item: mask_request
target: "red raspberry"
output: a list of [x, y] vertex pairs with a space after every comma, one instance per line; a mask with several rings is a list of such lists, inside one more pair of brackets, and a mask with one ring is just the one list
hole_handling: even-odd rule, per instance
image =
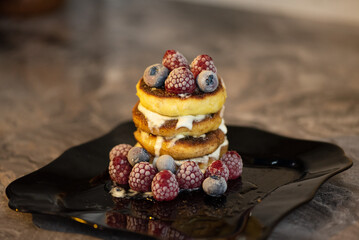
[[162, 65], [169, 69], [171, 71], [179, 67], [184, 67], [189, 68], [187, 59], [180, 53], [178, 51], [174, 50], [167, 50], [164, 55], [162, 61]]
[[226, 180], [224, 181], [228, 181], [229, 175], [229, 170], [225, 163], [220, 160], [215, 160], [217, 161], [212, 162], [210, 166], [206, 169], [205, 175], [205, 179], [206, 178], [210, 176], [215, 175], [223, 177]]
[[126, 161], [127, 160], [127, 156], [128, 152], [132, 147], [131, 145], [127, 144], [119, 144], [112, 148], [109, 154], [110, 161], [111, 160], [115, 157], [119, 156], [126, 157]]
[[190, 189], [199, 188], [201, 185], [203, 181], [204, 177], [199, 167], [195, 162], [191, 161], [187, 161], [182, 164], [178, 170], [176, 175], [179, 186], [182, 189]]
[[179, 188], [178, 183], [174, 174], [168, 170], [162, 170], [161, 172], [157, 173], [152, 182], [151, 189], [152, 187], [152, 192], [155, 199], [159, 201], [168, 201], [172, 200], [177, 197], [177, 196], [179, 192]]
[[150, 191], [151, 184], [152, 180], [156, 174], [157, 171], [153, 165], [147, 162], [140, 162], [135, 165], [132, 170], [130, 174], [128, 183], [129, 183], [130, 188], [136, 191], [142, 192], [146, 192]]
[[243, 164], [241, 156], [235, 151], [228, 151], [223, 155], [221, 159], [227, 166], [229, 170], [229, 179], [235, 179], [241, 176], [243, 168]]
[[195, 79], [196, 79], [199, 73], [204, 70], [209, 70], [215, 73], [217, 72], [217, 70], [211, 57], [207, 55], [199, 55], [194, 59], [190, 65], [191, 72], [193, 73]]
[[119, 184], [127, 184], [132, 167], [129, 163], [126, 157], [118, 156], [109, 162], [109, 173], [111, 180]]
[[165, 88], [167, 92], [170, 92], [176, 94], [188, 93], [190, 94], [194, 92], [196, 88], [196, 85], [192, 72], [188, 69], [184, 67], [179, 67], [170, 72], [169, 76], [168, 77], [165, 82]]

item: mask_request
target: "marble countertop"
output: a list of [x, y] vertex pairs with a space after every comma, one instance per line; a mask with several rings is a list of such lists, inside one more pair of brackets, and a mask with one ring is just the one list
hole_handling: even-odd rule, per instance
[[93, 231], [80, 224], [58, 219], [43, 219], [43, 216], [20, 213], [8, 209], [5, 188], [10, 182], [47, 164], [70, 147], [103, 135], [119, 123], [130, 119], [132, 106], [136, 103], [135, 86], [146, 66], [160, 61], [165, 49], [177, 49], [190, 59], [205, 52], [213, 57], [220, 75], [225, 79], [228, 90], [225, 117], [227, 123], [255, 127], [287, 136], [304, 139], [327, 141], [339, 145], [354, 163], [352, 168], [335, 176], [322, 185], [312, 200], [289, 214], [277, 225], [269, 239], [356, 239], [359, 234], [359, 83], [359, 27], [353, 25], [284, 17], [240, 10], [200, 6], [194, 4], [163, 1], [98, 1], [79, 0], [67, 2], [55, 12], [31, 18], [0, 18], [0, 191], [0, 239], [94, 239], [98, 238], [117, 239], [114, 235]]

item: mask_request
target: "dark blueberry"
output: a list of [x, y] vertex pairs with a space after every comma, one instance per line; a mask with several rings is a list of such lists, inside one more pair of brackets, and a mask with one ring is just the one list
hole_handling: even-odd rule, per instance
[[140, 147], [134, 147], [130, 149], [128, 153], [127, 158], [130, 164], [133, 166], [138, 163], [141, 162], [149, 162], [150, 158], [150, 156], [149, 154], [144, 148]]
[[227, 184], [224, 178], [219, 176], [214, 175], [207, 178], [203, 181], [202, 186], [203, 190], [209, 195], [215, 197], [221, 196], [227, 189]]
[[218, 86], [218, 79], [217, 74], [211, 71], [207, 70], [203, 71], [198, 75], [196, 80], [197, 80], [198, 87], [199, 87], [201, 91], [206, 92], [211, 92], [215, 91]]
[[169, 70], [161, 64], [155, 64], [146, 68], [146, 69], [144, 72], [143, 78], [146, 84], [151, 87], [158, 87], [156, 88], [163, 86], [164, 83], [169, 73]]
[[173, 158], [169, 155], [163, 155], [159, 157], [156, 162], [156, 167], [159, 172], [163, 170], [168, 170], [175, 174], [176, 170], [176, 165]]

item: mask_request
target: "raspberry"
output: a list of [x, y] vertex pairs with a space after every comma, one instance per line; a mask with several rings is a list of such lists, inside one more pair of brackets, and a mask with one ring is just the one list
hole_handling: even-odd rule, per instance
[[165, 87], [166, 91], [172, 93], [177, 94], [181, 94], [186, 93], [190, 94], [194, 92], [196, 88], [196, 85], [192, 72], [188, 69], [184, 67], [180, 67], [175, 69], [169, 74], [169, 75], [165, 82]]
[[164, 55], [162, 61], [162, 65], [169, 69], [171, 71], [179, 67], [184, 67], [188, 68], [188, 62], [186, 58], [179, 52], [175, 50], [167, 50]]
[[196, 79], [199, 73], [204, 70], [209, 70], [216, 74], [217, 70], [215, 66], [211, 57], [207, 55], [199, 55], [194, 59], [190, 65], [191, 72], [193, 73], [195, 79]]
[[226, 180], [224, 181], [228, 181], [229, 175], [229, 170], [225, 163], [220, 160], [215, 160], [217, 161], [212, 162], [210, 166], [206, 169], [205, 175], [206, 179], [207, 177], [215, 175], [223, 177]]
[[223, 155], [221, 159], [227, 166], [229, 170], [229, 179], [235, 179], [241, 176], [243, 168], [243, 164], [241, 156], [235, 151], [228, 151]]
[[195, 162], [191, 161], [187, 161], [182, 164], [178, 170], [176, 175], [179, 186], [182, 189], [190, 189], [199, 188], [201, 185], [204, 178], [203, 174], [200, 169], [198, 165]]
[[131, 145], [127, 144], [119, 144], [112, 148], [109, 154], [110, 161], [111, 160], [115, 157], [119, 156], [126, 157], [126, 161], [127, 160], [127, 156], [128, 152], [132, 147]]
[[172, 200], [177, 197], [177, 196], [179, 192], [179, 188], [178, 183], [175, 176], [171, 171], [167, 170], [162, 170], [161, 172], [157, 173], [152, 182], [151, 186], [153, 195], [156, 200], [161, 201], [168, 201]]
[[155, 167], [147, 162], [140, 162], [135, 165], [132, 170], [130, 174], [128, 183], [129, 183], [130, 188], [136, 191], [143, 192], [151, 191], [150, 190], [152, 180], [156, 174], [157, 171], [156, 171]]
[[129, 163], [126, 157], [118, 156], [109, 162], [109, 173], [111, 180], [119, 184], [127, 184], [132, 167]]

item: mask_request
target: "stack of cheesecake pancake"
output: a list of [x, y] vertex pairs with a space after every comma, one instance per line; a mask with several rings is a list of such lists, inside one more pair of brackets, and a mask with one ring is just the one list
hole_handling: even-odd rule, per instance
[[189, 65], [184, 57], [174, 50], [168, 50], [163, 58], [162, 63], [149, 66], [145, 71], [144, 75], [136, 85], [137, 93], [139, 100], [133, 109], [133, 120], [137, 129], [134, 134], [137, 142], [153, 156], [152, 160], [154, 164], [158, 157], [162, 155], [169, 155], [173, 157], [177, 166], [188, 160], [195, 161], [203, 172], [210, 163], [221, 158], [228, 148], [228, 142], [226, 136], [227, 130], [223, 119], [224, 105], [226, 97], [226, 90], [223, 80], [218, 76], [212, 60], [208, 55], [200, 55]]

